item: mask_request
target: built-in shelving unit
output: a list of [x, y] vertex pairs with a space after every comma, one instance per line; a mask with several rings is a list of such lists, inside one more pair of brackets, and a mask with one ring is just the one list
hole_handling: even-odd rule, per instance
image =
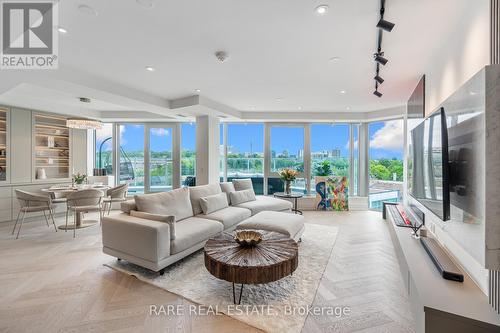
[[0, 109], [0, 181], [7, 181], [7, 110], [3, 109]]
[[39, 114], [34, 114], [34, 145], [35, 157], [34, 155], [35, 180], [66, 179], [70, 177], [70, 130], [66, 126], [66, 118], [51, 115]]

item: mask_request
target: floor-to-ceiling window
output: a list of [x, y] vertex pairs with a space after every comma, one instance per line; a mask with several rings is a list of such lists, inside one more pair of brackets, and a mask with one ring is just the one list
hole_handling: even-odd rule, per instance
[[193, 123], [182, 123], [181, 126], [181, 182], [182, 186], [195, 186], [196, 164], [196, 125]]
[[352, 137], [351, 135], [352, 143], [352, 153], [351, 157], [352, 165], [352, 176], [350, 182], [351, 194], [357, 197], [359, 190], [359, 132], [360, 124], [351, 124], [351, 129]]
[[227, 147], [226, 166], [227, 180], [230, 181], [235, 178], [251, 178], [253, 183], [254, 189], [257, 194], [263, 194], [264, 160], [264, 125], [251, 123], [247, 124], [226, 124], [227, 128], [227, 134], [226, 141]]
[[399, 202], [402, 198], [403, 190], [403, 126], [403, 119], [386, 121], [370, 123], [369, 128], [369, 203], [371, 209], [380, 210], [383, 201]]
[[154, 192], [169, 191], [173, 189], [173, 137], [174, 127], [161, 125], [147, 125], [148, 143], [150, 145], [146, 147], [149, 153], [149, 167], [145, 170], [148, 176], [149, 181], [147, 191]]
[[222, 122], [219, 126], [219, 139], [220, 143], [219, 148], [219, 170], [220, 180], [221, 182], [225, 181], [226, 160], [225, 159], [225, 146], [226, 148], [225, 141], [225, 131], [226, 125]]
[[294, 169], [299, 172], [297, 179], [292, 184], [292, 190], [298, 192], [307, 193], [304, 169], [304, 145], [305, 129], [303, 125], [271, 125], [270, 134], [270, 149], [271, 153], [270, 166], [270, 175], [268, 181], [268, 194], [272, 194], [276, 192], [283, 191], [283, 185], [278, 176], [279, 171], [285, 168], [289, 168]]
[[109, 123], [104, 123], [101, 129], [97, 129], [95, 132], [95, 168], [102, 169], [106, 169], [106, 174], [113, 175], [113, 124]]
[[316, 177], [333, 176], [344, 176], [349, 178], [350, 156], [350, 139], [349, 124], [312, 124], [310, 132], [311, 152], [311, 194], [316, 192], [315, 183]]
[[127, 183], [129, 184], [129, 188], [128, 192], [132, 194], [144, 192], [145, 181], [144, 180], [145, 175], [144, 160], [145, 156], [144, 147], [144, 137], [145, 126], [141, 124], [121, 124], [119, 127], [119, 164], [118, 175], [120, 184]]

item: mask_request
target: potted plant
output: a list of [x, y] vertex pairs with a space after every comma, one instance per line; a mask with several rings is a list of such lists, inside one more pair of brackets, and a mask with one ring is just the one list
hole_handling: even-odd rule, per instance
[[291, 182], [295, 180], [298, 174], [296, 170], [288, 168], [284, 168], [286, 169], [282, 169], [279, 173], [280, 178], [284, 181], [285, 194], [290, 195], [291, 193]]
[[78, 173], [73, 175], [73, 180], [76, 185], [82, 185], [87, 179], [87, 175], [85, 174]]

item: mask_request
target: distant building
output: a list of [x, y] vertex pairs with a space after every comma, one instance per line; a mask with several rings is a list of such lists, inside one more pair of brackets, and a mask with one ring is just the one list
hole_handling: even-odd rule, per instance
[[340, 158], [341, 156], [341, 152], [340, 148], [334, 148], [336, 149], [329, 150], [325, 150], [311, 153], [311, 157], [314, 159], [324, 159], [329, 158], [333, 159]]

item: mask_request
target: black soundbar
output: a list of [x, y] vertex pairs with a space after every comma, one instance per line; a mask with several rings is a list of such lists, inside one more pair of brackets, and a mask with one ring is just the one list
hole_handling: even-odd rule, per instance
[[449, 280], [460, 282], [464, 282], [464, 277], [458, 268], [444, 251], [435, 239], [427, 237], [420, 237], [421, 243], [433, 262], [443, 278]]

